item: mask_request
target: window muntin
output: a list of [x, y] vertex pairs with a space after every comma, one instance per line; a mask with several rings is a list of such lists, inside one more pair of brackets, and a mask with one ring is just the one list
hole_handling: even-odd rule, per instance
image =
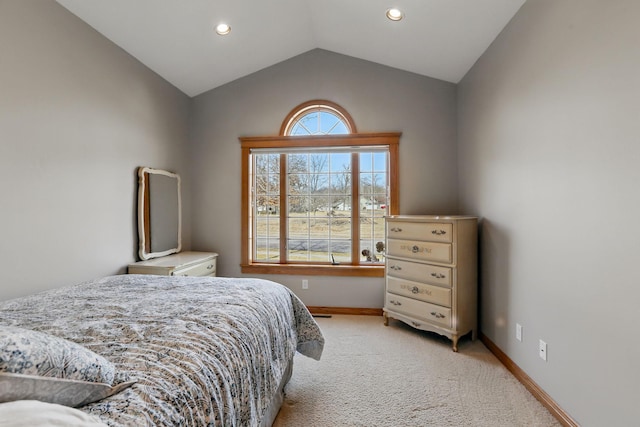
[[[383, 262], [381, 245], [384, 240], [384, 216], [389, 213], [388, 194], [388, 152], [386, 147], [376, 150], [352, 153], [344, 150], [301, 152], [276, 154], [257, 150], [252, 153], [254, 174], [252, 203], [254, 214], [253, 228], [255, 236], [252, 257], [254, 262], [275, 263], [344, 263]], [[353, 162], [358, 163], [360, 193], [354, 198], [353, 185], [354, 179]], [[285, 177], [285, 198], [280, 196], [281, 176]], [[355, 231], [354, 224], [360, 224]], [[359, 243], [353, 249], [354, 241]], [[285, 171], [284, 175], [280, 173], [281, 168]]]
[[254, 155], [254, 198], [253, 202], [255, 223], [253, 227], [255, 236], [255, 243], [253, 259], [263, 262], [279, 261], [280, 218], [279, 214], [280, 204], [280, 155], [272, 153]]
[[384, 218], [389, 213], [388, 194], [388, 152], [359, 153], [359, 171], [360, 229], [360, 253], [364, 261], [373, 262], [383, 262], [384, 240], [385, 233]]
[[340, 115], [333, 111], [320, 108], [315, 108], [311, 111], [306, 112], [301, 116], [295, 118], [290, 127], [288, 135], [292, 136], [303, 135], [310, 135], [349, 134], [350, 132], [344, 120]]
[[301, 104], [292, 110], [284, 121], [280, 133], [282, 135], [292, 136], [309, 135], [326, 135], [353, 134], [357, 132], [354, 122], [348, 112], [338, 105], [329, 101], [323, 100], [311, 101]]
[[351, 156], [347, 153], [313, 152], [312, 153], [286, 154], [288, 199], [286, 215], [287, 227], [287, 262], [321, 262], [326, 263], [334, 261], [351, 262], [351, 184], [349, 178], [351, 166]]

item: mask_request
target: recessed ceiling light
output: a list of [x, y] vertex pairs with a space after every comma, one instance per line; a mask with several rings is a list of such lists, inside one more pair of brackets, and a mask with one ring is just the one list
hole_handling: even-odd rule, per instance
[[222, 23], [216, 26], [216, 33], [220, 35], [226, 35], [230, 33], [231, 29], [231, 28], [229, 25]]
[[391, 8], [386, 11], [386, 14], [387, 18], [393, 21], [398, 21], [402, 19], [403, 19], [403, 15], [402, 11], [396, 8]]

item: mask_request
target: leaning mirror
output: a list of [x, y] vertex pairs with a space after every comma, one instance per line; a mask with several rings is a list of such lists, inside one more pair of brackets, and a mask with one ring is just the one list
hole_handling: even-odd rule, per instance
[[179, 252], [181, 248], [181, 207], [180, 178], [177, 174], [163, 170], [141, 167], [138, 170], [138, 224], [139, 246], [139, 257], [143, 260], [160, 257]]

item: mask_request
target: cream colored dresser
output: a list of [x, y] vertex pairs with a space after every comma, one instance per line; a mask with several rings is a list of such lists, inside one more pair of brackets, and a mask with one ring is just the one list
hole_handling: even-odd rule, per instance
[[477, 218], [465, 216], [415, 216], [402, 215], [386, 217], [386, 290], [384, 311], [384, 324], [389, 325], [389, 318], [400, 320], [418, 329], [435, 332], [447, 337], [453, 341], [453, 351], [458, 352], [458, 339], [470, 332], [474, 341], [477, 334]]
[[211, 252], [180, 252], [175, 254], [129, 264], [128, 269], [128, 274], [145, 274], [175, 276], [216, 276], [216, 263], [218, 254]]

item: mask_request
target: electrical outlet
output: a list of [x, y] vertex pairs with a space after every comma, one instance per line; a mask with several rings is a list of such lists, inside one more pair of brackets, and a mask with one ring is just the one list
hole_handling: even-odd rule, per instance
[[308, 281], [309, 280], [303, 279], [302, 282], [302, 289], [307, 289], [309, 288]]
[[516, 338], [518, 341], [522, 341], [522, 331], [523, 333], [522, 325], [518, 323], [516, 323]]
[[547, 343], [542, 340], [540, 340], [539, 343], [539, 357], [545, 361], [547, 361]]

